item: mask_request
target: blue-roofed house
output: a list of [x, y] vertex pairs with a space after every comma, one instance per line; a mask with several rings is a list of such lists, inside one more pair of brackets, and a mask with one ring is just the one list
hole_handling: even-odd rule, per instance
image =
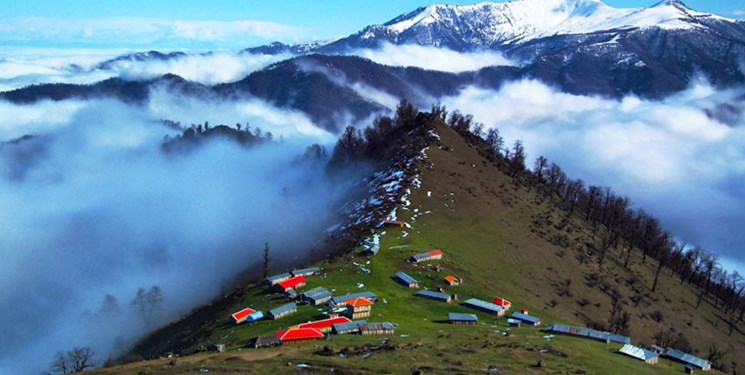
[[299, 269], [291, 271], [292, 276], [307, 276], [318, 275], [321, 273], [321, 269], [318, 267], [311, 267], [309, 268]]
[[364, 319], [351, 322], [347, 323], [335, 324], [333, 325], [332, 329], [335, 334], [345, 334], [360, 333], [360, 325], [367, 323]]
[[255, 322], [264, 318], [266, 317], [262, 311], [257, 311], [247, 317], [246, 322], [251, 323]]
[[522, 321], [526, 324], [530, 324], [531, 325], [536, 326], [540, 325], [542, 321], [540, 318], [526, 314], [522, 313], [514, 312], [510, 317], [513, 319], [521, 320]]
[[279, 319], [283, 317], [288, 316], [297, 312], [297, 305], [294, 303], [289, 303], [284, 305], [283, 305], [269, 311], [269, 315], [273, 320]]
[[673, 348], [667, 348], [662, 355], [663, 357], [700, 369], [704, 371], [711, 371], [711, 363], [707, 360], [681, 351]]
[[474, 298], [472, 298], [463, 302], [463, 305], [474, 309], [501, 317], [505, 314], [506, 310], [501, 306], [485, 301]]
[[452, 301], [452, 297], [449, 294], [438, 292], [426, 290], [422, 290], [414, 294], [420, 297], [448, 303]]
[[654, 364], [658, 363], [659, 359], [659, 355], [651, 351], [629, 344], [625, 344], [619, 351], [619, 353], [635, 358], [649, 364]]
[[396, 280], [403, 285], [408, 287], [411, 288], [418, 288], [419, 286], [418, 281], [413, 278], [407, 274], [403, 272], [398, 272], [394, 275], [396, 276]]
[[448, 321], [452, 324], [467, 324], [472, 325], [478, 323], [478, 318], [475, 314], [455, 313], [448, 313]]
[[600, 331], [584, 327], [573, 326], [555, 323], [550, 325], [546, 328], [547, 331], [553, 333], [565, 334], [580, 337], [588, 338], [608, 343], [631, 344], [631, 338], [626, 336], [612, 334], [608, 332]]
[[332, 293], [323, 287], [318, 287], [307, 291], [301, 294], [302, 300], [311, 305], [319, 305], [327, 302], [332, 298]]
[[266, 278], [266, 283], [271, 286], [273, 286], [283, 281], [285, 281], [293, 277], [290, 273], [280, 273], [282, 274], [273, 275]]

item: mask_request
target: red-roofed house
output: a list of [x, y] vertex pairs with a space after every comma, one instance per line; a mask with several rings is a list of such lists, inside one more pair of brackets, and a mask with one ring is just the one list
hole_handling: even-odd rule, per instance
[[310, 328], [318, 330], [322, 333], [327, 333], [332, 331], [333, 325], [338, 324], [349, 323], [353, 321], [346, 317], [339, 317], [337, 318], [332, 318], [300, 324], [294, 327], [298, 329], [305, 328]]
[[234, 318], [236, 324], [242, 323], [243, 322], [251, 315], [257, 311], [250, 308], [246, 308], [244, 309], [239, 311], [233, 314], [232, 315], [233, 320]]
[[277, 332], [278, 337], [284, 345], [287, 344], [296, 344], [301, 343], [312, 342], [324, 338], [324, 334], [317, 329], [313, 328], [297, 328], [295, 329], [290, 329]]
[[442, 251], [438, 249], [439, 250], [435, 250], [428, 252], [415, 255], [410, 258], [410, 261], [416, 263], [432, 260], [442, 259], [443, 255]]
[[346, 301], [347, 311], [347, 316], [354, 320], [357, 320], [363, 318], [370, 317], [371, 313], [371, 308], [374, 303], [370, 299], [363, 297], [359, 297], [354, 299]]
[[493, 302], [494, 304], [502, 307], [505, 309], [510, 309], [511, 305], [511, 302], [505, 299], [498, 297], [496, 297]]
[[294, 290], [303, 286], [305, 286], [307, 279], [303, 276], [296, 276], [286, 280], [275, 284], [275, 288], [281, 291], [286, 292], [290, 290]]

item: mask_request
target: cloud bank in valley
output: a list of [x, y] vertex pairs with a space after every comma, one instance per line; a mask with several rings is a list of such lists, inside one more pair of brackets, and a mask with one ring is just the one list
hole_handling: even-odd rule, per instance
[[741, 187], [745, 177], [745, 121], [742, 116], [728, 116], [731, 124], [725, 124], [708, 115], [722, 110], [722, 104], [735, 103], [743, 93], [739, 91], [716, 92], [705, 84], [697, 84], [687, 91], [659, 102], [630, 97], [618, 101], [561, 93], [537, 81], [524, 80], [505, 84], [498, 92], [469, 86], [457, 96], [444, 99], [443, 103], [450, 108], [473, 114], [476, 120], [490, 127], [497, 127], [510, 145], [516, 139], [523, 140], [531, 161], [541, 155], [558, 164], [573, 178], [581, 178], [588, 184], [610, 186], [619, 193], [630, 197], [637, 207], [642, 208], [660, 218], [665, 227], [691, 245], [699, 245], [741, 264], [745, 264], [745, 235], [739, 226], [745, 221], [745, 191]]
[[414, 45], [395, 45], [387, 43], [378, 49], [369, 49], [357, 50], [351, 54], [367, 58], [377, 63], [390, 66], [417, 67], [424, 69], [456, 73], [468, 71], [475, 71], [488, 66], [512, 66], [517, 64], [508, 59], [498, 52], [492, 51], [482, 51], [463, 53], [442, 48]]
[[142, 61], [127, 59], [112, 61], [103, 68], [98, 65], [104, 62], [132, 52], [127, 50], [70, 50], [61, 52], [54, 49], [22, 48], [14, 48], [0, 55], [0, 91], [7, 91], [39, 83], [55, 83], [92, 84], [115, 76], [131, 80], [144, 80], [170, 73], [178, 75], [188, 80], [208, 85], [238, 81], [253, 72], [264, 68], [271, 64], [292, 57], [287, 54], [272, 55], [226, 52], [190, 53], [183, 56], [166, 60], [151, 59]]
[[[15, 121], [16, 126], [33, 128], [38, 137], [15, 144], [0, 146], [0, 256], [5, 260], [0, 266], [0, 316], [5, 334], [0, 346], [0, 373], [38, 373], [46, 369], [55, 351], [90, 345], [97, 351], [100, 365], [108, 355], [118, 354], [149, 328], [129, 305], [138, 287], [161, 286], [166, 303], [157, 324], [175, 318], [227, 289], [235, 274], [256, 263], [265, 241], [270, 241], [274, 260], [301, 260], [320, 241], [320, 233], [334, 222], [336, 202], [348, 187], [325, 180], [321, 165], [296, 161], [309, 143], [329, 141], [329, 134], [301, 134], [294, 123], [308, 120], [297, 114], [283, 112], [259, 102], [238, 103], [188, 102], [192, 112], [177, 114], [183, 108], [173, 104], [177, 99], [155, 98], [150, 107], [132, 107], [113, 101], [39, 103], [22, 107], [0, 102], [4, 110], [27, 113], [26, 120]], [[226, 141], [213, 141], [189, 153], [165, 154], [159, 148], [165, 134], [177, 135], [156, 121], [170, 108], [171, 117], [193, 117], [194, 122], [220, 123], [210, 115], [235, 116], [230, 124], [256, 116], [251, 125], [279, 134], [295, 134], [283, 142], [245, 149]], [[108, 293], [116, 299], [119, 313], [102, 312], [102, 302]], [[54, 114], [72, 107], [67, 116], [49, 123]]]

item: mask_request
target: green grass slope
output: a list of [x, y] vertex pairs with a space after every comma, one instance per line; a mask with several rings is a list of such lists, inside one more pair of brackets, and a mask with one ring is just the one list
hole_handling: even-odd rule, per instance
[[[272, 334], [291, 325], [321, 318], [323, 307], [300, 306], [297, 314], [277, 321], [265, 320], [252, 324], [233, 325], [229, 315], [246, 306], [265, 311], [287, 302], [280, 294], [273, 293], [264, 285], [249, 285], [231, 299], [216, 302], [212, 309], [204, 309], [144, 341], [134, 352], [142, 353], [165, 352], [169, 346], [184, 352], [206, 349], [215, 342], [228, 345], [226, 353], [209, 353], [139, 362], [98, 371], [102, 373], [139, 374], [223, 373], [285, 373], [305, 364], [304, 371], [358, 374], [377, 373], [409, 373], [419, 370], [427, 374], [486, 373], [648, 374], [683, 373], [683, 366], [663, 359], [656, 365], [649, 365], [616, 353], [620, 347], [561, 335], [548, 340], [542, 327], [553, 322], [606, 325], [610, 314], [612, 293], [620, 294], [624, 310], [631, 314], [630, 335], [636, 345], [651, 345], [656, 331], [672, 331], [683, 336], [703, 358], [712, 344], [728, 353], [723, 361], [731, 370], [745, 353], [745, 325], [741, 324], [730, 337], [726, 326], [718, 323], [716, 308], [705, 302], [695, 309], [697, 294], [665, 269], [657, 293], [650, 292], [656, 261], [642, 263], [641, 256], [632, 257], [630, 270], [623, 269], [620, 250], [611, 250], [601, 269], [586, 245], [593, 242], [590, 229], [579, 215], [569, 215], [553, 200], [516, 182], [478, 154], [480, 145], [469, 145], [460, 135], [438, 122], [433, 125], [440, 140], [431, 144], [419, 166], [421, 186], [411, 188], [410, 205], [400, 204], [396, 214], [412, 228], [379, 228], [381, 250], [377, 256], [362, 255], [360, 249], [350, 249], [348, 254], [316, 264], [324, 269], [321, 276], [311, 276], [305, 290], [318, 286], [335, 290], [334, 295], [365, 290], [375, 292], [379, 298], [368, 321], [385, 321], [399, 324], [396, 333], [391, 337], [343, 335], [314, 343], [267, 349], [248, 349], [246, 345], [251, 337]], [[541, 327], [507, 328], [506, 320], [460, 306], [462, 300], [473, 297], [491, 301], [496, 295], [511, 299], [514, 311], [524, 307], [545, 321]], [[404, 271], [419, 281], [422, 290], [443, 287], [447, 293], [458, 295], [459, 301], [447, 304], [414, 297], [414, 291], [395, 282], [392, 277], [398, 271]], [[475, 313], [480, 322], [472, 327], [444, 323], [448, 312]], [[442, 248], [444, 259], [412, 265], [405, 261], [412, 254]], [[441, 279], [449, 273], [465, 280], [461, 286], [445, 286]]]

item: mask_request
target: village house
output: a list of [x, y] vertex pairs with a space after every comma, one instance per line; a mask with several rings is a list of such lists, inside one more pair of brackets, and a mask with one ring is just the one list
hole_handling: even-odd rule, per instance
[[448, 275], [444, 277], [444, 279], [445, 283], [451, 286], [457, 286], [461, 284], [463, 280], [452, 275]]
[[410, 262], [417, 263], [433, 260], [437, 260], [442, 259], [444, 253], [440, 250], [433, 250], [433, 251], [422, 253], [412, 256], [409, 260]]
[[393, 323], [383, 322], [381, 323], [365, 323], [360, 325], [359, 329], [361, 335], [394, 335], [396, 327]]
[[711, 364], [708, 360], [689, 354], [673, 348], [667, 348], [661, 355], [664, 357], [677, 362], [682, 363], [692, 369], [699, 369], [703, 371], [711, 371]]
[[352, 319], [355, 320], [368, 317], [371, 315], [371, 308], [374, 303], [369, 299], [363, 297], [359, 297], [352, 300], [346, 301], [347, 311], [347, 316]]
[[247, 317], [246, 322], [248, 323], [252, 323], [262, 319], [266, 317], [262, 311], [257, 311]]
[[273, 286], [280, 282], [290, 279], [293, 276], [289, 273], [281, 273], [283, 274], [279, 274], [267, 277], [266, 282], [268, 285]]
[[511, 306], [511, 302], [505, 299], [498, 297], [496, 297], [493, 302], [496, 305], [500, 306], [506, 310], [509, 310]]
[[596, 330], [584, 327], [571, 326], [567, 325], [554, 323], [546, 327], [547, 332], [574, 336], [592, 339], [604, 342], [608, 344], [612, 343], [625, 344], [631, 344], [631, 338], [629, 337]]
[[282, 343], [281, 339], [276, 335], [270, 336], [259, 336], [254, 338], [249, 342], [249, 346], [254, 348], [258, 348], [271, 347], [280, 346]]
[[255, 313], [257, 311], [256, 310], [249, 308], [245, 308], [231, 315], [234, 320], [235, 324], [239, 324], [244, 322], [250, 315]]
[[529, 315], [526, 313], [520, 313], [516, 312], [509, 316], [513, 319], [521, 320], [523, 323], [528, 324], [535, 326], [541, 325], [542, 321], [540, 318], [533, 316]]
[[358, 320], [349, 323], [333, 324], [332, 330], [334, 334], [355, 334], [359, 333], [360, 329], [360, 325], [367, 323], [365, 320]]
[[339, 317], [335, 318], [326, 319], [315, 321], [299, 324], [293, 327], [298, 329], [305, 328], [310, 328], [315, 329], [323, 333], [328, 333], [332, 331], [333, 325], [338, 324], [349, 323], [353, 321], [346, 317]]
[[377, 300], [377, 295], [371, 292], [358, 292], [360, 293], [355, 293], [339, 296], [334, 296], [329, 302], [329, 307], [334, 308], [338, 305], [342, 305], [346, 304], [346, 301], [354, 299], [359, 297], [363, 297], [369, 299], [374, 302], [378, 301]]
[[657, 364], [659, 360], [659, 355], [651, 351], [629, 344], [625, 344], [619, 351], [619, 353], [626, 355], [630, 357], [635, 358], [649, 364]]
[[426, 290], [422, 290], [414, 294], [420, 297], [442, 302], [450, 303], [454, 299], [451, 295], [444, 293]]
[[470, 308], [498, 316], [499, 317], [503, 316], [506, 310], [499, 306], [492, 303], [474, 298], [472, 298], [463, 302], [463, 306], [464, 305]]
[[478, 323], [478, 318], [475, 314], [453, 313], [448, 313], [448, 321], [452, 324], [467, 324], [472, 325]]
[[307, 291], [301, 294], [301, 299], [310, 305], [319, 305], [327, 302], [331, 299], [332, 295], [330, 291], [323, 287], [318, 287]]
[[413, 278], [407, 274], [403, 272], [397, 272], [395, 275], [397, 281], [403, 285], [408, 287], [411, 288], [418, 288], [419, 286], [418, 281]]
[[309, 267], [311, 268], [307, 268], [295, 270], [291, 271], [292, 276], [309, 276], [318, 275], [321, 273], [321, 269], [318, 267]]
[[277, 336], [281, 341], [283, 345], [304, 343], [316, 341], [324, 338], [326, 336], [317, 329], [313, 328], [298, 328], [294, 329], [290, 329], [277, 332]]
[[274, 320], [279, 319], [283, 317], [291, 315], [297, 312], [297, 305], [294, 303], [289, 303], [284, 305], [283, 305], [269, 311], [269, 316]]
[[307, 279], [303, 276], [296, 276], [288, 279], [275, 284], [275, 288], [280, 291], [285, 292], [299, 288], [305, 286]]

